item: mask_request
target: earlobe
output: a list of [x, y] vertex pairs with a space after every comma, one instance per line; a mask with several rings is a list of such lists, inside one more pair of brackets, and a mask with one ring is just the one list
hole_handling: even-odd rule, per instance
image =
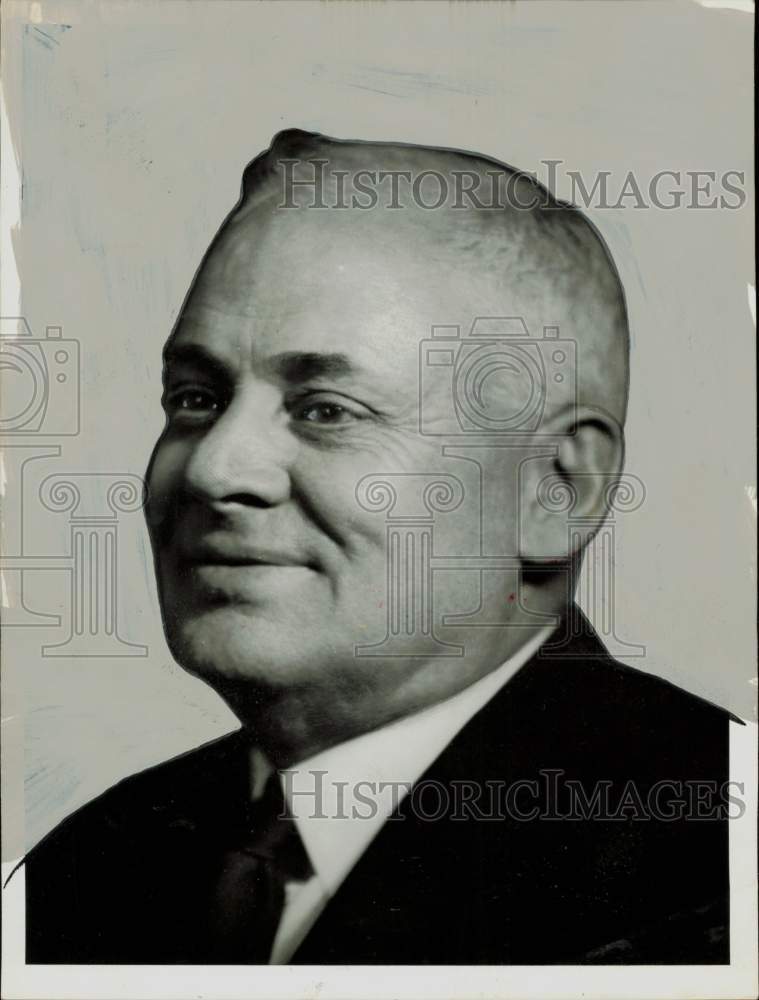
[[609, 414], [596, 408], [584, 407], [575, 412], [571, 423], [557, 424], [556, 448], [553, 455], [542, 456], [525, 464], [521, 487], [520, 556], [524, 564], [563, 562], [579, 554], [600, 528], [609, 510], [609, 501], [622, 468], [624, 457], [624, 438], [622, 426]]

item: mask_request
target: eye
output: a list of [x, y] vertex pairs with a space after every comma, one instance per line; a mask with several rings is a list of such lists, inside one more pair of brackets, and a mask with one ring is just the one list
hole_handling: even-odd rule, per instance
[[345, 397], [325, 396], [310, 395], [293, 403], [290, 410], [293, 419], [312, 427], [339, 427], [365, 418], [370, 413], [362, 405]]
[[315, 402], [296, 408], [293, 415], [298, 419], [309, 423], [328, 424], [334, 424], [342, 422], [350, 415], [346, 409], [338, 404], [330, 402]]
[[206, 387], [192, 386], [180, 386], [173, 390], [167, 391], [164, 398], [164, 408], [172, 421], [198, 422], [214, 418], [221, 408], [221, 402], [215, 393]]

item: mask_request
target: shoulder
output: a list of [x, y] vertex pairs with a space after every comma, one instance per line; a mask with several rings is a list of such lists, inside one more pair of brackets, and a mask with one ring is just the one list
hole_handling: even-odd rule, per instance
[[193, 927], [198, 923], [192, 887], [194, 878], [201, 878], [215, 850], [218, 831], [229, 824], [244, 798], [237, 790], [247, 779], [246, 759], [239, 738], [234, 734], [125, 779], [68, 817], [29, 852], [22, 865], [25, 873], [27, 961], [38, 962], [158, 962], [166, 954], [175, 954], [190, 962]]
[[215, 800], [227, 796], [230, 785], [245, 780], [239, 736], [233, 733], [125, 778], [71, 814], [31, 849], [24, 860], [28, 872], [31, 866], [44, 867], [48, 861], [58, 865], [63, 854], [96, 852], [102, 853], [108, 845], [133, 850], [141, 839], [152, 837], [161, 828], [172, 824], [194, 822], [213, 808]]
[[592, 628], [583, 618], [583, 628], [560, 645], [545, 646], [489, 704], [478, 723], [512, 758], [515, 754], [523, 764], [543, 762], [548, 766], [575, 766], [602, 776], [609, 772], [632, 777], [728, 778], [730, 723], [743, 724], [728, 711], [646, 670], [620, 663], [610, 656]]

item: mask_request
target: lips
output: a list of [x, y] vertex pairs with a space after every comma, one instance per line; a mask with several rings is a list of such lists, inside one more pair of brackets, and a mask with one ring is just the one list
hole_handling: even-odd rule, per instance
[[306, 557], [283, 550], [254, 545], [233, 538], [210, 541], [201, 540], [192, 546], [182, 547], [179, 553], [181, 562], [189, 566], [222, 566], [239, 567], [252, 566], [298, 567], [313, 568], [313, 561]]
[[196, 611], [206, 608], [232, 605], [249, 607], [258, 607], [282, 600], [294, 600], [302, 587], [312, 579], [316, 564], [305, 555], [277, 547], [251, 544], [250, 539], [241, 540], [239, 536], [219, 534], [211, 539], [201, 537], [192, 543], [178, 544], [170, 549], [169, 574], [165, 581], [170, 590], [194, 607]]

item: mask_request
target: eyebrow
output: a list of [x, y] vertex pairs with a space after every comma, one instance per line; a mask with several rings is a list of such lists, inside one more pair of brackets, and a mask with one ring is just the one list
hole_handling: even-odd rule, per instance
[[276, 372], [287, 381], [297, 383], [324, 376], [338, 377], [354, 374], [356, 369], [346, 354], [338, 353], [299, 352], [284, 352], [273, 357], [269, 363]]
[[[339, 377], [354, 374], [359, 370], [345, 353], [297, 352], [282, 352], [266, 360], [266, 367], [285, 381], [292, 383], [300, 383], [319, 377]], [[168, 344], [164, 352], [163, 361], [166, 369], [185, 364], [204, 368], [219, 377], [229, 379], [233, 376], [231, 365], [202, 345], [196, 344]]]
[[194, 344], [174, 344], [170, 342], [166, 346], [163, 353], [163, 362], [164, 372], [170, 371], [174, 367], [182, 365], [194, 366], [208, 370], [216, 377], [229, 379], [231, 375], [230, 366], [219, 357], [200, 345]]

